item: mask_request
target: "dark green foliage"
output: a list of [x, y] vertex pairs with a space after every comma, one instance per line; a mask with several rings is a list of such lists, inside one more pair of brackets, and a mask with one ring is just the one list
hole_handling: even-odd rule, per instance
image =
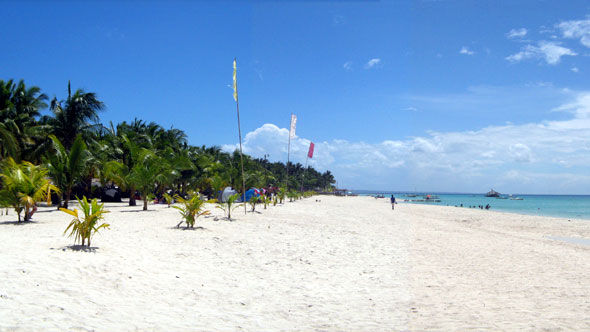
[[[129, 205], [136, 205], [135, 198], [138, 193], [142, 198], [146, 210], [148, 198], [155, 196], [159, 198], [165, 193], [177, 194], [186, 198], [188, 193], [194, 191], [213, 198], [226, 186], [231, 186], [241, 193], [243, 180], [247, 189], [254, 187], [274, 189], [284, 186], [290, 190], [300, 190], [303, 182], [303, 190], [330, 190], [335, 182], [333, 175], [328, 171], [321, 173], [311, 167], [305, 168], [299, 163], [290, 163], [288, 176], [285, 163], [257, 159], [244, 155], [244, 180], [241, 169], [239, 151], [225, 152], [219, 147], [189, 146], [186, 134], [181, 130], [174, 128], [166, 129], [153, 122], [148, 123], [139, 119], [106, 126], [99, 123], [99, 113], [106, 107], [94, 92], [89, 92], [79, 89], [73, 92], [69, 83], [67, 96], [65, 100], [52, 99], [49, 106], [52, 115], [41, 116], [40, 111], [47, 108], [47, 97], [37, 86], [27, 87], [23, 81], [16, 83], [12, 80], [0, 81], [0, 161], [12, 158], [18, 163], [25, 160], [38, 165], [44, 162], [47, 167], [52, 183], [61, 189], [60, 202], [63, 198], [65, 209], [72, 195], [91, 197], [101, 192], [92, 186], [93, 180], [103, 186], [118, 185], [123, 191], [123, 197], [129, 197]], [[283, 195], [279, 195], [280, 201], [284, 201], [285, 191]], [[265, 206], [270, 202], [264, 200]]]

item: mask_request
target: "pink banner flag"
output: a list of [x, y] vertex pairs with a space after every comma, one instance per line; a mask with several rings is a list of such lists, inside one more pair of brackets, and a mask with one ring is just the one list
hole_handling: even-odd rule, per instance
[[308, 157], [311, 158], [313, 157], [314, 149], [314, 143], [312, 142], [310, 142], [310, 144], [308, 152]]

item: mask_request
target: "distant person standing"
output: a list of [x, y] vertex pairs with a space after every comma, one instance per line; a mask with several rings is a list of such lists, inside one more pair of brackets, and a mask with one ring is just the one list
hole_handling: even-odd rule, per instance
[[394, 195], [391, 195], [390, 202], [391, 200], [392, 210], [394, 210], [395, 204], [395, 199]]

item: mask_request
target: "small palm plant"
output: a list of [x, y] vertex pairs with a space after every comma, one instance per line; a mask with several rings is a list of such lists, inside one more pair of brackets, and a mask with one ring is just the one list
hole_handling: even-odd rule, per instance
[[232, 195], [227, 198], [226, 202], [218, 202], [217, 208], [219, 208], [223, 210], [227, 215], [228, 220], [232, 221], [231, 220], [231, 211], [232, 211], [236, 208], [242, 205], [243, 204], [236, 204], [237, 199], [239, 198], [239, 194], [237, 193], [233, 195]]
[[290, 202], [294, 202], [293, 201], [298, 199], [299, 197], [299, 193], [295, 191], [291, 191], [287, 193], [287, 197], [289, 198]]
[[70, 223], [64, 232], [64, 236], [69, 230], [70, 232], [69, 237], [74, 237], [76, 243], [79, 239], [83, 247], [87, 240], [87, 246], [90, 247], [93, 235], [101, 229], [110, 227], [110, 224], [104, 223], [98, 225], [100, 221], [104, 219], [104, 214], [109, 212], [104, 209], [104, 204], [99, 204], [95, 198], [89, 203], [85, 195], [81, 201], [78, 197], [77, 199], [79, 204], [84, 215], [82, 219], [80, 219], [77, 209], [71, 210], [63, 208], [60, 208], [60, 210], [73, 216], [74, 218]]
[[286, 194], [286, 189], [283, 187], [281, 187], [278, 192], [279, 203], [282, 204], [283, 204]]
[[260, 202], [261, 202], [261, 197], [257, 196], [252, 196], [249, 201], [250, 205], [252, 208], [252, 212], [256, 211], [255, 210], [256, 205]]
[[267, 207], [272, 201], [271, 196], [267, 194], [261, 196], [261, 199], [264, 204], [264, 209], [267, 209]]
[[175, 227], [179, 228], [182, 223], [186, 223], [188, 228], [194, 228], [194, 225], [198, 217], [210, 214], [210, 210], [204, 210], [204, 204], [206, 201], [200, 199], [199, 195], [197, 194], [188, 199], [185, 199], [178, 195], [175, 195], [174, 198], [177, 202], [181, 204], [180, 206], [173, 206], [173, 208], [178, 209], [184, 219]]
[[173, 201], [173, 197], [167, 193], [163, 193], [163, 195], [162, 195], [166, 201], [166, 202], [168, 206], [169, 207], [170, 207]]
[[25, 211], [24, 219], [27, 221], [31, 218], [31, 209], [35, 207], [36, 202], [41, 201], [50, 196], [52, 190], [59, 193], [58, 188], [51, 184], [47, 177], [47, 170], [40, 166], [36, 166], [28, 162], [16, 163], [11, 157], [2, 162], [1, 167], [0, 178], [2, 181], [2, 186], [0, 189], [0, 206], [9, 207], [13, 207], [18, 216], [18, 222], [21, 222], [21, 211]]

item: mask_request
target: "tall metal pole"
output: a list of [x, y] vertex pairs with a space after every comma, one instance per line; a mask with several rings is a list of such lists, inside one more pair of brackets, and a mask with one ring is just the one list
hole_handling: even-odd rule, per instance
[[306, 159], [306, 162], [304, 170], [302, 177], [301, 184], [301, 190], [300, 190], [303, 194], [304, 179], [308, 164], [309, 154]]
[[293, 117], [293, 113], [291, 113], [291, 117], [289, 131], [288, 150], [288, 157], [286, 167], [286, 179], [285, 190], [287, 193], [288, 189], [288, 185], [289, 169], [290, 149], [291, 131], [292, 121]]
[[[238, 90], [237, 77], [235, 77], [235, 96], [237, 112], [238, 127], [239, 135], [240, 156], [241, 164], [242, 179], [243, 187], [242, 197], [243, 197], [244, 208], [245, 216], [247, 213], [247, 208], [245, 202], [246, 193], [245, 188], [245, 183], [244, 168], [243, 161], [242, 142], [241, 133], [240, 118], [239, 109], [238, 94]], [[234, 58], [234, 63], [237, 63], [236, 58]]]

